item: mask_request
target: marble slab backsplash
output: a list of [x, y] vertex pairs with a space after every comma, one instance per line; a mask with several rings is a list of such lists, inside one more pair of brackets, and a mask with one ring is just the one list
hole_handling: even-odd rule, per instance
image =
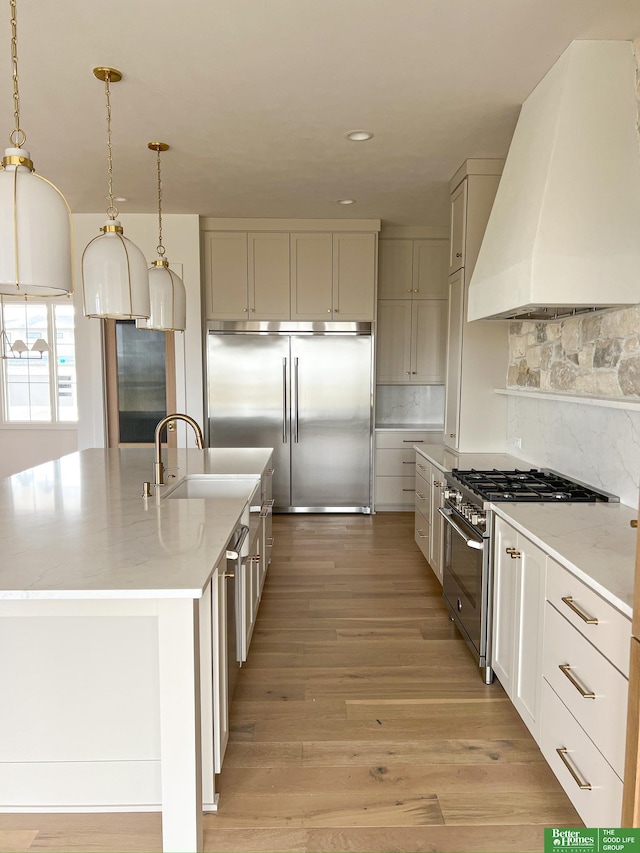
[[444, 420], [444, 399], [445, 389], [443, 385], [414, 386], [406, 385], [376, 385], [376, 406], [375, 419], [376, 425], [395, 424], [423, 425], [427, 427], [442, 427]]
[[640, 410], [593, 406], [574, 401], [566, 402], [535, 397], [512, 396], [508, 401], [507, 452], [539, 467], [547, 467], [618, 496], [623, 503], [637, 510], [640, 484]]

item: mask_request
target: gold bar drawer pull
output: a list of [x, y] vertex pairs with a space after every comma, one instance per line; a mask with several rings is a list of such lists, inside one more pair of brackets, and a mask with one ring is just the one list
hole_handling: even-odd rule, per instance
[[594, 625], [598, 625], [598, 619], [590, 616], [586, 614], [579, 608], [575, 605], [572, 596], [562, 597], [561, 600], [587, 624]]
[[578, 774], [569, 761], [568, 756], [568, 750], [564, 747], [560, 748], [557, 748], [556, 751], [563, 763], [578, 786], [582, 790], [592, 790], [592, 786], [591, 783], [583, 781]]
[[571, 668], [569, 664], [559, 665], [559, 668], [577, 690], [583, 698], [591, 699], [595, 699], [596, 697], [595, 693], [585, 689], [571, 672]]
[[424, 440], [419, 440], [411, 439], [409, 440], [403, 440], [403, 443], [410, 443], [415, 444], [420, 443], [424, 443]]

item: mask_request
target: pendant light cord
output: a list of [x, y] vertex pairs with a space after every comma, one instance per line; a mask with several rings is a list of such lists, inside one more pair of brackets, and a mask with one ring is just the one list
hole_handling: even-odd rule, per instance
[[113, 197], [113, 171], [112, 148], [111, 114], [110, 91], [110, 82], [111, 76], [108, 70], [105, 74], [105, 89], [106, 111], [107, 135], [108, 169], [108, 195], [109, 205], [106, 212], [110, 219], [117, 219], [119, 213], [118, 208], [114, 206]]
[[165, 252], [165, 248], [162, 241], [162, 192], [160, 147], [158, 147], [157, 154], [157, 178], [158, 200], [158, 214], [159, 236], [159, 242], [157, 247], [157, 251], [160, 258], [164, 258]]
[[9, 138], [10, 142], [13, 147], [21, 148], [26, 141], [26, 134], [20, 127], [20, 109], [18, 67], [17, 36], [17, 13], [16, 0], [10, 0], [11, 20], [11, 51], [13, 86], [14, 120], [14, 129], [10, 134]]

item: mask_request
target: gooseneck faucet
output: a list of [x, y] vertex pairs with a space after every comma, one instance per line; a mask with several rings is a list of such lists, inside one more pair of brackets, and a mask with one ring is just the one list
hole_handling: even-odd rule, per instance
[[155, 429], [155, 461], [154, 465], [155, 485], [164, 485], [164, 466], [162, 460], [161, 435], [165, 426], [174, 421], [181, 420], [188, 424], [193, 428], [196, 439], [196, 444], [199, 449], [203, 449], [204, 444], [202, 430], [196, 421], [188, 415], [179, 413], [175, 413], [166, 416], [159, 421]]

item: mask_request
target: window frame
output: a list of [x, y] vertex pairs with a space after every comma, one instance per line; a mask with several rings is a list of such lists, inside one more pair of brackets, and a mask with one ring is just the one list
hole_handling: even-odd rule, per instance
[[[9, 419], [9, 384], [7, 366], [14, 358], [0, 358], [0, 429], [55, 430], [77, 430], [79, 417], [77, 400], [76, 311], [74, 304], [45, 298], [28, 298], [27, 304], [43, 306], [46, 311], [46, 326], [47, 342], [51, 348], [48, 359], [49, 402], [51, 416], [48, 420], [22, 419]], [[56, 307], [69, 303], [73, 309], [73, 341], [76, 412], [75, 419], [60, 419], [58, 346], [59, 325], [56, 321]], [[0, 329], [5, 329], [5, 309], [7, 305], [24, 304], [24, 299], [4, 296], [0, 300]]]

